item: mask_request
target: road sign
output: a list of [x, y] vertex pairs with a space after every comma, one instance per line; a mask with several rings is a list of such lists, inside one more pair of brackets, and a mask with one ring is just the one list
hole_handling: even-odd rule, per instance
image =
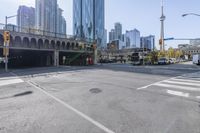
[[164, 39], [165, 41], [170, 40], [174, 40], [174, 38], [166, 38]]

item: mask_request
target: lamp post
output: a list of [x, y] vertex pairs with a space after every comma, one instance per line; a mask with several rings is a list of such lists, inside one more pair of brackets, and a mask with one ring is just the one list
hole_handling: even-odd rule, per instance
[[7, 23], [8, 19], [13, 18], [18, 16], [16, 15], [12, 15], [14, 16], [6, 16], [5, 19], [5, 28], [7, 31]]
[[200, 14], [192, 13], [185, 13], [187, 14], [183, 14], [182, 17], [185, 17], [189, 15], [198, 16], [200, 17]]
[[[8, 69], [8, 52], [5, 52], [5, 70], [7, 73]], [[17, 16], [18, 15], [15, 15], [11, 16], [6, 16], [5, 19], [5, 29], [7, 32], [7, 25], [8, 19], [12, 18]], [[9, 51], [9, 44], [6, 44], [10, 42], [6, 42], [5, 47], [6, 51]]]

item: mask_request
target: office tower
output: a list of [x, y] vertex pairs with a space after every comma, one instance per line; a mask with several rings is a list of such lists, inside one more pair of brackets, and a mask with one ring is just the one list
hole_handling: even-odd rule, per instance
[[119, 23], [115, 23], [115, 40], [122, 40], [122, 25], [118, 22]]
[[103, 46], [105, 24], [104, 5], [104, 0], [73, 0], [73, 32], [75, 36], [79, 38], [92, 40], [97, 42], [98, 49], [99, 48]]
[[19, 6], [17, 13], [17, 22], [18, 30], [21, 32], [28, 32], [30, 28], [31, 29], [34, 29], [35, 27], [35, 8], [31, 7], [23, 6]]
[[56, 31], [57, 26], [56, 22], [57, 8], [57, 0], [36, 0], [36, 25], [37, 29], [41, 29], [39, 30], [55, 33]]
[[126, 44], [126, 48], [140, 48], [140, 31], [136, 29], [130, 31], [126, 31], [126, 34], [125, 37], [126, 35], [125, 40]]
[[114, 40], [115, 40], [115, 30], [113, 28], [109, 33], [109, 42], [110, 42]]
[[140, 46], [141, 48], [145, 48], [149, 50], [154, 50], [155, 48], [155, 36], [151, 35], [146, 37], [141, 37], [141, 41], [140, 44], [141, 42]]

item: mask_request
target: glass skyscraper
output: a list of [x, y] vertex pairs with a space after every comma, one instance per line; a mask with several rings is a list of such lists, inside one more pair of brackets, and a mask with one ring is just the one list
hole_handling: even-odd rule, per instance
[[[36, 0], [36, 19], [36, 28], [38, 29], [44, 34], [52, 36], [56, 36], [55, 35], [58, 37], [62, 36], [62, 34], [66, 34], [66, 21], [64, 17], [62, 16], [63, 11], [59, 6], [57, 3], [57, 0]], [[47, 32], [43, 32], [45, 33], [42, 32], [45, 31]]]
[[57, 5], [57, 0], [36, 0], [36, 25], [37, 29], [54, 33], [56, 32], [56, 27], [57, 29], [56, 25]]
[[35, 8], [31, 7], [23, 6], [19, 6], [17, 13], [17, 25], [20, 32], [24, 32], [28, 31], [29, 28], [33, 28], [31, 29], [35, 28]]
[[97, 44], [99, 48], [103, 46], [104, 41], [105, 25], [105, 21], [104, 0], [73, 0], [73, 32], [75, 36], [80, 38], [87, 39], [93, 39], [97, 41]]

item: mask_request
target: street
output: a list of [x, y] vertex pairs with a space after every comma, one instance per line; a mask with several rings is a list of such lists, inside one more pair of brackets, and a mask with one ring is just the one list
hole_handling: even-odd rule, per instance
[[134, 66], [127, 64], [106, 64], [87, 67], [68, 67], [62, 66], [58, 68], [54, 67], [37, 68], [19, 69], [13, 70], [9, 73], [0, 72], [0, 133], [105, 133], [194, 133], [200, 133], [200, 67], [189, 63], [158, 66]]

